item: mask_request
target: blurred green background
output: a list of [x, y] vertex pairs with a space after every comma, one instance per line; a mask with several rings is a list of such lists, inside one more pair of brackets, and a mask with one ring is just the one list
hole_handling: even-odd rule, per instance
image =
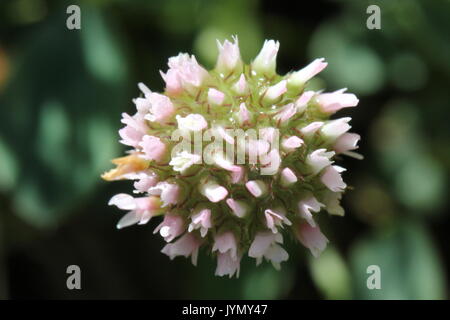
[[[125, 0], [99, 1], [1, 0], [0, 5], [0, 298], [126, 298], [371, 299], [449, 299], [450, 235], [448, 176], [450, 165], [449, 129], [450, 73], [450, 1], [425, 0], [419, 1], [392, 0], [376, 1], [310, 1], [302, 7], [295, 7], [292, 1], [181, 0], [147, 1]], [[316, 57], [325, 57], [329, 64], [316, 83], [328, 91], [346, 87], [360, 98], [359, 107], [339, 114], [352, 116], [353, 131], [362, 134], [360, 151], [366, 158], [362, 161], [347, 158], [341, 164], [348, 169], [345, 179], [352, 187], [342, 199], [347, 216], [323, 218], [325, 232], [331, 244], [319, 259], [313, 259], [301, 245], [288, 243], [289, 260], [279, 273], [266, 263], [257, 268], [249, 258], [244, 258], [240, 279], [214, 278], [215, 262], [202, 251], [197, 268], [181, 257], [171, 261], [159, 252], [164, 241], [151, 233], [159, 218], [145, 226], [116, 231], [115, 224], [123, 213], [106, 205], [112, 194], [132, 190], [129, 182], [105, 183], [98, 176], [111, 166], [109, 160], [122, 154], [124, 149], [118, 142], [121, 112], [133, 112], [132, 98], [138, 95], [136, 83], [142, 81], [154, 90], [162, 91], [164, 85], [157, 70], [166, 70], [167, 59], [181, 51], [194, 53], [202, 64], [212, 68], [217, 52], [215, 38], [222, 39], [238, 34], [243, 58], [248, 62], [256, 55], [265, 39], [279, 39], [278, 71], [282, 73], [300, 68]], [[66, 289], [66, 267], [72, 264], [80, 265], [82, 272], [82, 291]], [[81, 6], [81, 30], [68, 30], [66, 9], [71, 3]], [[381, 9], [381, 30], [368, 30], [366, 7], [376, 3]], [[367, 290], [368, 265], [378, 265], [381, 269], [382, 290]]]

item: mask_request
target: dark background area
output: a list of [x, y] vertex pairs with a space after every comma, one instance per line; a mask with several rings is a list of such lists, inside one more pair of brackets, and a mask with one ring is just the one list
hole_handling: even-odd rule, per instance
[[[450, 2], [442, 0], [314, 1], [294, 6], [292, 1], [195, 0], [191, 1], [134, 1], [128, 0], [92, 1], [4, 0], [0, 4], [0, 298], [105, 299], [153, 298], [344, 299], [448, 299], [449, 239], [448, 175], [450, 164], [449, 132], [450, 32]], [[215, 262], [202, 251], [197, 268], [181, 257], [171, 261], [160, 252], [164, 241], [152, 233], [160, 219], [153, 219], [148, 225], [116, 230], [114, 226], [123, 213], [106, 205], [111, 196], [131, 189], [129, 182], [105, 183], [99, 175], [111, 167], [109, 160], [122, 154], [125, 149], [119, 143], [120, 113], [133, 111], [132, 98], [138, 95], [137, 82], [144, 81], [152, 90], [163, 91], [163, 83], [158, 71], [166, 69], [167, 59], [181, 52], [194, 53], [201, 64], [211, 69], [217, 54], [215, 39], [231, 38], [237, 33], [242, 55], [247, 64], [256, 55], [265, 39], [280, 40], [277, 72], [285, 73], [302, 67], [317, 57], [325, 57], [329, 64], [314, 84], [329, 91], [346, 87], [361, 99], [358, 107], [339, 114], [352, 116], [352, 130], [362, 136], [359, 152], [366, 158], [362, 161], [346, 158], [341, 162], [348, 170], [343, 178], [353, 187], [343, 197], [346, 217], [323, 217], [324, 230], [331, 243], [318, 260], [297, 243], [286, 244], [290, 257], [279, 272], [266, 262], [257, 268], [249, 258], [243, 259], [240, 279], [214, 278]], [[73, 264], [81, 266], [82, 290], [66, 289], [66, 267]], [[382, 290], [368, 290], [366, 267], [373, 264], [381, 266]], [[81, 7], [81, 30], [68, 30], [66, 9], [72, 3]], [[368, 30], [366, 8], [373, 3], [381, 8], [381, 30]]]

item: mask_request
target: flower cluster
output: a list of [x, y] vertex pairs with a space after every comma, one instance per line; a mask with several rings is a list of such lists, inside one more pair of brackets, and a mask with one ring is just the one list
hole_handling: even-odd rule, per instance
[[[118, 222], [117, 227], [121, 228], [136, 224], [145, 224], [154, 216], [163, 216], [163, 220], [153, 232], [160, 234], [167, 243], [161, 251], [172, 259], [178, 256], [190, 257], [195, 266], [200, 248], [210, 251], [217, 259], [216, 275], [239, 276], [241, 258], [246, 254], [259, 264], [264, 260], [270, 261], [276, 269], [289, 257], [283, 246], [284, 237], [291, 233], [316, 257], [325, 249], [328, 240], [319, 228], [316, 217], [322, 209], [333, 215], [343, 216], [344, 211], [339, 202], [346, 187], [341, 175], [345, 169], [335, 164], [335, 159], [338, 154], [360, 157], [355, 151], [360, 135], [350, 132], [349, 117], [330, 120], [330, 116], [343, 108], [357, 106], [358, 98], [344, 89], [329, 93], [315, 92], [307, 89], [307, 82], [327, 66], [323, 58], [315, 60], [301, 70], [283, 76], [276, 74], [276, 58], [280, 43], [272, 40], [266, 41], [257, 57], [247, 66], [241, 59], [237, 38], [218, 44], [219, 54], [215, 68], [209, 72], [197, 62], [195, 57], [182, 53], [169, 59], [167, 72], [160, 72], [166, 85], [164, 94], [153, 92], [143, 84], [138, 84], [143, 95], [133, 100], [137, 110], [134, 115], [122, 114], [122, 122], [125, 126], [119, 130], [120, 142], [131, 148], [126, 156], [112, 160], [117, 167], [103, 174], [105, 180], [134, 180], [134, 194], [116, 194], [108, 203], [128, 212]], [[243, 140], [247, 137], [245, 130], [254, 129], [261, 133], [257, 139], [248, 140], [242, 149], [244, 161], [238, 162], [236, 156], [217, 152], [217, 140], [226, 148], [240, 148], [234, 137], [227, 133], [229, 129], [244, 131]], [[206, 149], [213, 144], [210, 161], [206, 163], [202, 153], [179, 147], [179, 139], [183, 138], [185, 144], [192, 147], [195, 135], [203, 136], [199, 147]], [[208, 129], [216, 139], [205, 137]], [[259, 161], [250, 161], [253, 154]]]

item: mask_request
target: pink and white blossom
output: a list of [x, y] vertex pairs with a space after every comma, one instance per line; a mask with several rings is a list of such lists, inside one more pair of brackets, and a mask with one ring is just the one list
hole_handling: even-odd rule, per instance
[[345, 169], [339, 166], [333, 165], [335, 166], [329, 166], [325, 169], [323, 175], [322, 173], [321, 179], [322, 183], [333, 192], [339, 192], [343, 191], [346, 187], [346, 185], [343, 180], [340, 173], [344, 171], [345, 171]]
[[195, 266], [197, 262], [199, 247], [201, 246], [202, 242], [195, 236], [191, 233], [186, 233], [173, 243], [169, 243], [165, 245], [161, 252], [167, 255], [172, 260], [178, 256], [191, 257], [192, 264]]
[[328, 241], [319, 228], [317, 217], [322, 209], [333, 215], [344, 216], [341, 198], [347, 186], [341, 174], [344, 169], [336, 164], [340, 162], [342, 153], [359, 159], [363, 157], [354, 151], [361, 136], [349, 132], [351, 117], [331, 118], [336, 111], [359, 104], [358, 98], [344, 89], [331, 92], [308, 90], [307, 83], [328, 65], [323, 58], [316, 59], [300, 70], [284, 75], [277, 74], [276, 69], [279, 42], [267, 39], [257, 57], [248, 65], [242, 60], [237, 36], [230, 41], [217, 42], [219, 52], [215, 68], [209, 72], [199, 64], [194, 56], [185, 53], [169, 58], [167, 72], [160, 72], [165, 82], [165, 92], [154, 92], [139, 82], [140, 96], [134, 99], [134, 113], [122, 114], [123, 127], [119, 130], [120, 142], [129, 147], [125, 155], [112, 160], [115, 167], [102, 174], [104, 180], [131, 180], [136, 197], [126, 194], [115, 195], [108, 203], [128, 212], [117, 223], [117, 228], [146, 223], [153, 217], [162, 216], [154, 232], [159, 234], [168, 242], [161, 251], [172, 259], [178, 256], [191, 257], [192, 263], [196, 264], [199, 249], [203, 244], [217, 260], [216, 276], [239, 276], [241, 258], [247, 254], [259, 264], [265, 259], [277, 269], [290, 257], [282, 245], [284, 235], [294, 236], [317, 257], [325, 248]]
[[142, 140], [139, 144], [139, 145], [142, 149], [144, 153], [143, 158], [147, 160], [153, 160], [157, 162], [160, 162], [164, 160], [166, 153], [167, 149], [165, 144], [162, 142], [160, 138], [154, 136], [147, 135], [143, 136]]
[[308, 155], [306, 159], [306, 164], [310, 167], [312, 174], [316, 174], [320, 172], [322, 169], [330, 165], [332, 162], [330, 159], [336, 154], [332, 151], [327, 152], [327, 150], [325, 149], [317, 149]]
[[174, 205], [178, 203], [180, 196], [180, 188], [177, 184], [171, 183], [165, 181], [159, 182], [158, 182], [156, 186], [152, 187], [148, 190], [148, 193], [152, 195], [159, 195], [162, 202], [162, 207], [166, 207], [170, 205]]
[[263, 181], [259, 180], [252, 180], [250, 181], [249, 181], [245, 184], [246, 188], [250, 193], [252, 195], [257, 198], [264, 196], [267, 193], [268, 189], [266, 185]]
[[298, 179], [295, 173], [289, 168], [285, 168], [281, 171], [280, 178], [280, 182], [282, 186], [286, 187], [290, 186], [298, 181]]
[[155, 228], [154, 233], [159, 232], [166, 242], [170, 242], [184, 232], [184, 221], [182, 217], [178, 215], [174, 214], [166, 214], [162, 223]]
[[126, 215], [121, 218], [117, 224], [117, 228], [120, 229], [137, 223], [140, 224], [144, 224], [148, 222], [151, 218], [160, 208], [160, 201], [155, 197], [143, 197], [135, 198], [127, 194], [117, 194], [110, 199], [108, 205], [115, 205], [120, 209], [129, 211]]
[[244, 95], [248, 93], [249, 92], [249, 88], [244, 74], [241, 74], [241, 75], [238, 80], [232, 87], [233, 91], [238, 94], [240, 95]]
[[283, 139], [281, 144], [284, 150], [289, 151], [287, 152], [293, 151], [298, 148], [302, 146], [304, 143], [303, 139], [300, 138], [296, 136], [291, 136]]
[[156, 185], [158, 181], [158, 177], [157, 174], [151, 171], [144, 171], [136, 174], [133, 180], [138, 180], [134, 182], [135, 193], [143, 193], [148, 192], [149, 188], [150, 188]]
[[274, 117], [275, 120], [280, 122], [281, 124], [285, 123], [296, 114], [296, 108], [294, 104], [295, 103], [290, 103], [282, 107], [282, 108]]
[[248, 213], [250, 208], [249, 207], [245, 202], [232, 199], [233, 198], [230, 198], [225, 201], [231, 210], [233, 214], [240, 218], [243, 218]]
[[344, 108], [351, 107], [356, 107], [359, 101], [354, 94], [346, 93], [345, 94], [346, 88], [330, 93], [324, 93], [320, 94], [315, 98], [322, 112], [331, 114], [336, 112]]
[[161, 72], [161, 75], [166, 83], [166, 89], [169, 94], [179, 94], [184, 89], [190, 91], [194, 88], [200, 87], [208, 76], [208, 72], [202, 67], [198, 63], [195, 57], [184, 53], [181, 53], [177, 56], [169, 58], [169, 62], [168, 63], [169, 69], [166, 74]]
[[323, 125], [323, 126], [320, 130], [323, 136], [330, 141], [334, 141], [340, 136], [347, 132], [351, 127], [348, 123], [351, 119], [350, 117], [343, 117], [345, 118], [341, 118], [334, 120], [329, 121]]
[[168, 164], [172, 166], [173, 170], [181, 173], [185, 173], [187, 169], [188, 169], [193, 165], [201, 163], [201, 156], [196, 154], [192, 154], [186, 151], [181, 151], [172, 157], [171, 161]]
[[222, 200], [225, 199], [228, 194], [228, 193], [227, 189], [222, 186], [221, 186], [213, 181], [208, 181], [208, 182], [201, 185], [200, 188], [200, 192], [210, 201], [214, 203]]
[[241, 125], [247, 123], [249, 123], [250, 118], [250, 114], [244, 102], [242, 102], [239, 107], [238, 118]]
[[313, 256], [317, 258], [326, 247], [328, 242], [328, 240], [323, 234], [318, 226], [312, 226], [307, 223], [302, 223], [298, 226], [296, 234], [298, 239], [304, 246], [310, 250]]
[[285, 224], [289, 226], [292, 225], [291, 221], [287, 218], [283, 209], [278, 208], [273, 210], [271, 209], [266, 209], [264, 212], [266, 221], [266, 225], [273, 233], [277, 233], [278, 231], [278, 227], [282, 229], [284, 224]]
[[319, 130], [324, 124], [324, 122], [320, 121], [314, 121], [316, 122], [312, 122], [306, 126], [299, 128], [299, 130], [303, 136], [309, 137], [311, 136]]
[[240, 53], [237, 36], [233, 37], [233, 42], [227, 41], [226, 39], [222, 45], [217, 39], [217, 46], [219, 51], [219, 55], [217, 59], [216, 68], [219, 72], [226, 73], [232, 71], [236, 68], [242, 65], [241, 56], [240, 58]]
[[339, 154], [354, 150], [358, 148], [357, 144], [360, 139], [361, 138], [359, 134], [345, 132], [347, 133], [342, 134], [335, 142], [333, 147], [336, 153]]
[[313, 218], [312, 212], [316, 212], [316, 213], [320, 211], [322, 207], [325, 207], [325, 205], [319, 202], [312, 194], [308, 194], [308, 195], [298, 203], [298, 210], [300, 217], [301, 217], [307, 221], [311, 226], [316, 226], [316, 223]]
[[283, 243], [282, 235], [280, 233], [264, 232], [265, 231], [257, 233], [249, 249], [248, 256], [256, 259], [257, 265], [261, 263], [263, 258], [265, 258], [269, 261], [271, 261], [274, 267], [279, 271], [281, 262], [287, 261], [289, 256], [287, 252], [279, 245]]
[[279, 48], [279, 42], [272, 40], [265, 40], [263, 47], [251, 65], [253, 70], [257, 73], [260, 73], [270, 75], [274, 74], [276, 70], [276, 59]]
[[211, 210], [206, 208], [204, 209], [199, 210], [191, 216], [191, 222], [188, 227], [188, 232], [192, 232], [194, 230], [200, 229], [200, 231], [201, 237], [205, 237], [208, 231], [212, 226], [211, 214]]
[[302, 86], [309, 80], [324, 69], [327, 65], [327, 64], [328, 63], [324, 62], [324, 58], [318, 58], [313, 61], [308, 65], [302, 69], [291, 74], [288, 79], [290, 85], [295, 86], [301, 87]]
[[270, 101], [276, 100], [277, 99], [287, 91], [287, 81], [285, 80], [283, 80], [268, 88], [266, 92], [265, 91], [264, 99]]
[[122, 118], [121, 122], [125, 124], [126, 126], [118, 131], [121, 138], [120, 143], [128, 146], [137, 147], [148, 130], [148, 128], [142, 115], [138, 114], [131, 116], [125, 113], [122, 113]]
[[216, 276], [220, 276], [220, 277], [228, 275], [231, 279], [236, 273], [236, 277], [239, 277], [240, 269], [240, 262], [241, 258], [239, 257], [233, 258], [231, 253], [230, 252], [222, 253], [219, 252], [217, 255], [217, 267], [215, 273]]
[[297, 112], [300, 113], [306, 110], [307, 107], [309, 102], [316, 93], [313, 91], [306, 91], [302, 93], [302, 94], [295, 102], [295, 107], [297, 108]]
[[211, 104], [216, 105], [222, 105], [222, 102], [223, 104], [225, 98], [225, 94], [217, 89], [211, 88], [208, 91], [208, 100]]
[[230, 231], [226, 231], [215, 236], [214, 239], [214, 244], [212, 250], [212, 252], [218, 251], [220, 253], [229, 253], [231, 258], [233, 259], [237, 259], [238, 257], [238, 246], [235, 235]]
[[182, 117], [178, 115], [177, 114], [176, 118], [178, 125], [178, 129], [196, 132], [200, 131], [206, 128], [207, 128], [208, 124], [203, 116], [199, 114], [190, 114], [185, 117]]

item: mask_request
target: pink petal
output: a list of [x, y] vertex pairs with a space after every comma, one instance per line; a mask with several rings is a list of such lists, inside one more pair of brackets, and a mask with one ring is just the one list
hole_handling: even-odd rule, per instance
[[158, 137], [147, 135], [145, 135], [142, 140], [143, 141], [138, 144], [142, 147], [144, 154], [144, 159], [150, 160], [154, 160], [158, 162], [162, 161], [164, 158], [166, 151], [166, 147], [164, 143]]

